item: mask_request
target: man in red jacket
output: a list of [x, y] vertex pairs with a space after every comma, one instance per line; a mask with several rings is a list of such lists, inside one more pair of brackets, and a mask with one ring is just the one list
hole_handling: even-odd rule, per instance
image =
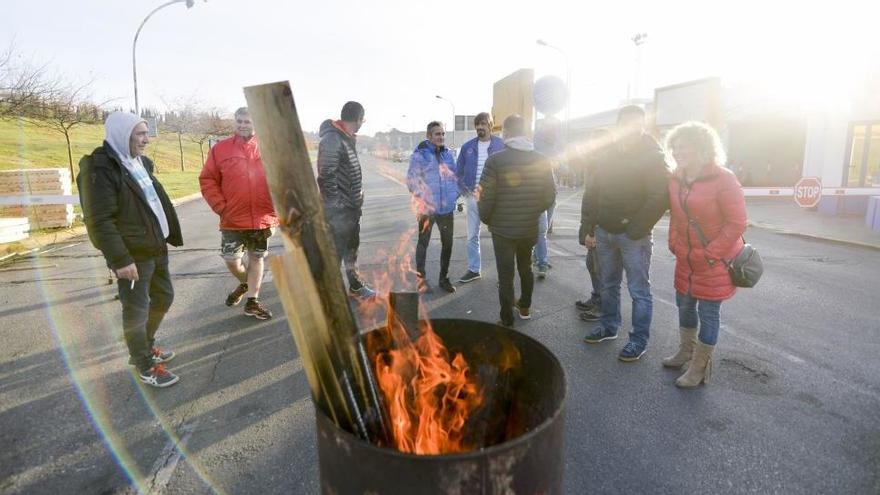
[[[239, 305], [243, 296], [247, 295], [244, 314], [259, 319], [268, 319], [272, 317], [271, 311], [261, 305], [258, 299], [264, 272], [264, 259], [268, 251], [268, 240], [278, 223], [270, 195], [257, 139], [248, 109], [242, 106], [235, 113], [235, 135], [216, 144], [211, 150], [199, 178], [202, 195], [211, 208], [220, 216], [221, 254], [229, 270], [240, 283], [226, 298], [226, 306]], [[244, 251], [248, 251], [248, 263], [243, 263]]]

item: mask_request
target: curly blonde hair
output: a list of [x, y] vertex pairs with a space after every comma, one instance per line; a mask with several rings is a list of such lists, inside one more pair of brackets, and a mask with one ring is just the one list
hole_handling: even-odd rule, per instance
[[690, 121], [681, 124], [672, 129], [665, 138], [665, 148], [670, 159], [675, 160], [672, 156], [672, 149], [674, 145], [680, 142], [685, 142], [691, 145], [697, 149], [701, 157], [707, 163], [711, 162], [719, 166], [724, 166], [727, 159], [719, 134], [710, 126], [706, 124], [694, 121]]

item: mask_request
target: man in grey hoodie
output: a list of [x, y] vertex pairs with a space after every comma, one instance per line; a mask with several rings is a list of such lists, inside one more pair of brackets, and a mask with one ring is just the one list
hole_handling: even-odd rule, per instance
[[[505, 149], [487, 158], [480, 182], [478, 194], [478, 208], [482, 222], [487, 224], [492, 237], [499, 282], [500, 324], [511, 327], [514, 323], [513, 310], [524, 320], [531, 318], [531, 301], [534, 283], [534, 277], [531, 266], [531, 252], [537, 240], [539, 216], [551, 206], [555, 199], [555, 186], [550, 165], [546, 157], [534, 151], [534, 146], [526, 135], [526, 122], [520, 115], [511, 115], [504, 120], [502, 131]], [[519, 300], [514, 300], [514, 267], [519, 271], [522, 292]]]
[[133, 113], [115, 112], [109, 115], [105, 123], [106, 138], [103, 145], [81, 159], [77, 182], [84, 221], [92, 244], [102, 252], [110, 269], [114, 271], [118, 279], [119, 298], [122, 304], [123, 332], [130, 356], [129, 363], [137, 367], [139, 379], [145, 384], [162, 388], [178, 382], [178, 377], [165, 369], [165, 364], [175, 356], [173, 352], [160, 350], [155, 344], [155, 335], [173, 300], [174, 292], [170, 277], [167, 244], [180, 247], [183, 242], [178, 218], [167, 194], [153, 174], [154, 163], [143, 154], [149, 141], [147, 123]]

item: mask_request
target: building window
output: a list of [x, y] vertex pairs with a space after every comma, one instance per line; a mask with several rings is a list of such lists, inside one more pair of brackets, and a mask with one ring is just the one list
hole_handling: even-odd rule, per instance
[[475, 115], [455, 115], [455, 131], [470, 131], [475, 130], [474, 123]]
[[873, 123], [855, 124], [851, 126], [851, 138], [849, 152], [849, 161], [846, 170], [845, 184], [849, 187], [880, 187], [880, 122], [871, 122]]

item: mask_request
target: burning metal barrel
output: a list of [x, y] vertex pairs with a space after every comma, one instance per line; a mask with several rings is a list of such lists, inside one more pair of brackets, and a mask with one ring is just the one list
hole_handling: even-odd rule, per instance
[[[319, 408], [316, 412], [321, 485], [323, 494], [500, 494], [562, 494], [565, 380], [561, 365], [551, 352], [532, 338], [507, 328], [479, 321], [451, 319], [438, 319], [430, 322], [434, 332], [443, 340], [450, 354], [461, 353], [476, 378], [480, 404], [466, 420], [462, 441], [474, 447], [471, 451], [441, 455], [421, 455], [373, 445], [338, 427]], [[373, 355], [377, 352], [375, 341], [370, 347]], [[382, 329], [366, 334], [369, 343], [371, 335]]]

